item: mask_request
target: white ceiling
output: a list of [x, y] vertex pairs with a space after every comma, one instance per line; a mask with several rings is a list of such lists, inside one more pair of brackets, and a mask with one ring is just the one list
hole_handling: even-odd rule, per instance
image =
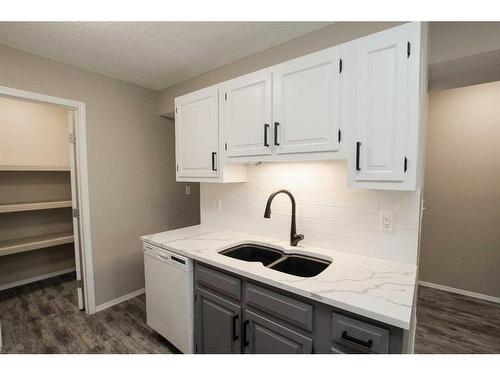
[[0, 22], [0, 44], [18, 49], [56, 61], [75, 66], [152, 89], [159, 90], [230, 63], [244, 57], [329, 25], [331, 22]]

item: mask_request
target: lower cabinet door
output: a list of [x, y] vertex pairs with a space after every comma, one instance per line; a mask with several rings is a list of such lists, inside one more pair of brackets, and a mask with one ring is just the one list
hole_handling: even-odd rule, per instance
[[195, 344], [196, 342], [195, 352], [200, 353], [222, 354], [241, 353], [241, 308], [240, 306], [203, 289], [197, 287], [195, 293], [196, 293], [195, 316]]
[[263, 317], [249, 310], [245, 310], [245, 320], [242, 327], [243, 333], [243, 340], [244, 353], [259, 354], [289, 354], [312, 353], [312, 339], [296, 332], [276, 322]]

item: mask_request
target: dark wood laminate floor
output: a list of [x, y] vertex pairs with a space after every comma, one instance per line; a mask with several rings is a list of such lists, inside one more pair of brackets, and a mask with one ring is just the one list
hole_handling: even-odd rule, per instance
[[[73, 273], [5, 291], [0, 291], [0, 319], [2, 323], [3, 347], [1, 353], [169, 353], [178, 351], [146, 325], [144, 295], [135, 298], [90, 316], [77, 310]], [[415, 353], [500, 353], [500, 305], [420, 286], [419, 293], [417, 315], [417, 327], [415, 349]]]
[[89, 316], [77, 309], [74, 274], [68, 274], [20, 287], [0, 292], [0, 318], [2, 326], [3, 346], [1, 353], [169, 353], [177, 351], [168, 342], [146, 325], [145, 312], [145, 299], [143, 295]]
[[415, 345], [415, 352], [425, 354], [455, 354], [488, 353], [500, 354], [500, 305], [498, 304], [426, 287], [419, 287], [417, 313], [417, 325]]

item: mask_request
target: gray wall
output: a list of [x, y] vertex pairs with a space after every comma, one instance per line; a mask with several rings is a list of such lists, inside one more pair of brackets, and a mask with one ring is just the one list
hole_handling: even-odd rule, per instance
[[144, 287], [143, 261], [139, 236], [146, 234], [199, 223], [199, 192], [197, 184], [192, 184], [192, 195], [184, 196], [184, 184], [175, 182], [174, 159], [174, 128], [169, 120], [159, 117], [157, 111], [158, 93], [93, 73], [61, 64], [0, 45], [0, 85], [81, 101], [87, 104], [88, 161], [90, 190], [90, 211], [96, 294], [96, 304], [98, 305]]
[[429, 55], [429, 62], [433, 64], [479, 54], [500, 49], [500, 39], [498, 36], [500, 33], [500, 22], [430, 22], [431, 41]]
[[159, 102], [159, 113], [166, 116], [172, 116], [174, 108], [174, 97], [245, 74], [323, 49], [401, 24], [401, 22], [337, 22], [332, 25], [297, 38], [244, 58], [233, 63], [170, 87], [162, 91]]
[[500, 80], [500, 37], [500, 22], [431, 22], [430, 27], [430, 42], [429, 59], [430, 67], [429, 90], [440, 90], [466, 86]]
[[500, 140], [500, 82], [448, 90], [431, 92], [429, 99], [429, 109], [427, 151], [424, 195], [425, 207], [423, 218], [419, 279], [425, 281], [483, 294], [500, 297], [500, 157], [498, 157], [498, 147]]
[[[441, 89], [457, 87], [500, 80], [500, 22], [430, 22], [429, 27], [429, 89]], [[297, 38], [244, 58], [228, 65], [177, 84], [162, 91], [159, 102], [159, 113], [166, 116], [173, 116], [174, 98], [183, 94], [291, 59], [389, 28], [396, 26], [403, 22], [337, 22], [332, 25]]]

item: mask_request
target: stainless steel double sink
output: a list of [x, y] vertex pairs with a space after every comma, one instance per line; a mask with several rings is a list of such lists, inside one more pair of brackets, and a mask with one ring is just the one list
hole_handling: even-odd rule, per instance
[[289, 254], [274, 248], [252, 244], [243, 244], [218, 252], [221, 254], [236, 259], [249, 262], [260, 262], [266, 267], [277, 271], [292, 275], [303, 277], [312, 277], [316, 276], [325, 270], [331, 263], [330, 261], [298, 254]]

